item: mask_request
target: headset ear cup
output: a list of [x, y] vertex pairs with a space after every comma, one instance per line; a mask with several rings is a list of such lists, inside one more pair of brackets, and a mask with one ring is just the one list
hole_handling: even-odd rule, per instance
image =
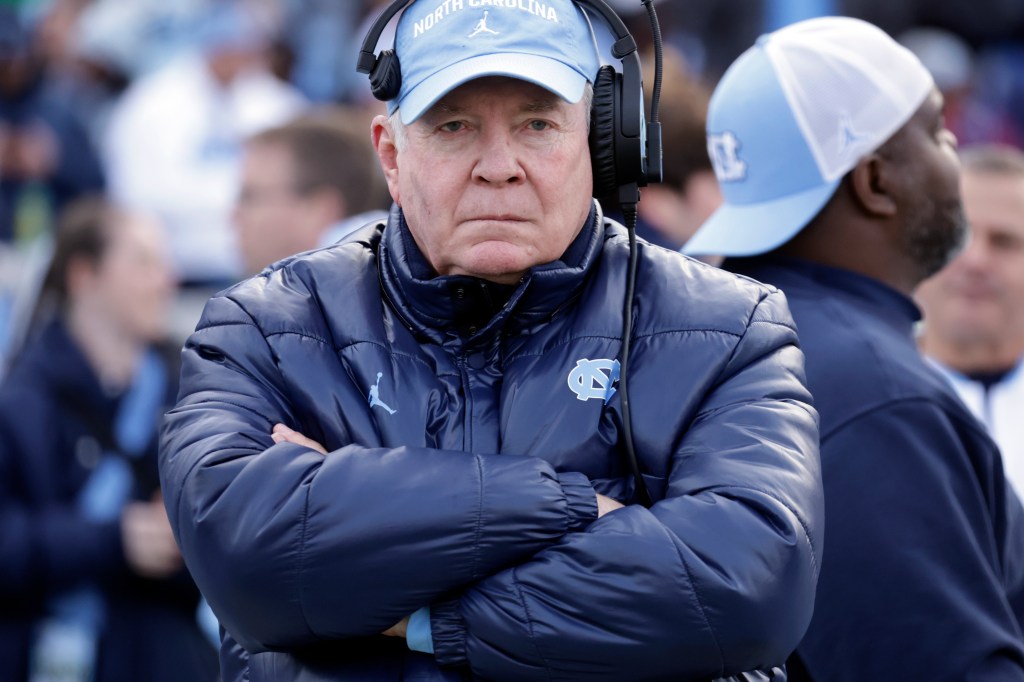
[[401, 72], [398, 58], [394, 51], [389, 49], [380, 53], [370, 74], [371, 91], [375, 98], [382, 101], [389, 101], [398, 97], [401, 85]]
[[594, 186], [593, 195], [599, 199], [612, 195], [618, 188], [615, 151], [617, 80], [618, 76], [613, 67], [606, 65], [600, 68], [594, 82], [589, 143], [590, 148]]

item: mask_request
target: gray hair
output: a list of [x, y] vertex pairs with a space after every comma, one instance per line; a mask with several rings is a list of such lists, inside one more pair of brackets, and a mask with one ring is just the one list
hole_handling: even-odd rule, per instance
[[[388, 126], [391, 132], [392, 139], [398, 151], [402, 151], [406, 146], [408, 138], [408, 134], [405, 124], [401, 121], [400, 109], [396, 109], [388, 118]], [[593, 103], [593, 85], [588, 81], [585, 86], [581, 100], [583, 102], [586, 113], [586, 123], [588, 136], [590, 131], [591, 111]]]

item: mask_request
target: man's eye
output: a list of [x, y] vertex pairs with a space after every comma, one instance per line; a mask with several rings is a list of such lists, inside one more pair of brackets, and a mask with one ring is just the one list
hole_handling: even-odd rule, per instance
[[991, 237], [992, 245], [996, 248], [1003, 251], [1012, 251], [1016, 252], [1022, 250], [1022, 246], [1024, 246], [1024, 242], [1011, 234], [997, 233]]
[[445, 132], [453, 133], [463, 129], [464, 125], [461, 121], [450, 121], [441, 125], [439, 128]]
[[543, 131], [548, 129], [552, 126], [546, 121], [542, 120], [531, 120], [528, 125], [531, 130], [538, 131]]

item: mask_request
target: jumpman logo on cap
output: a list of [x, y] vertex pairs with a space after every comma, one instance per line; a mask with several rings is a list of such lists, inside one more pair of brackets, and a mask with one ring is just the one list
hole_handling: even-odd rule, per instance
[[488, 33], [494, 35], [498, 35], [499, 33], [491, 29], [487, 25], [487, 20], [489, 11], [485, 11], [484, 15], [476, 25], [473, 31], [467, 36], [470, 38], [474, 37], [480, 33]]
[[854, 128], [852, 119], [848, 114], [844, 113], [840, 119], [840, 137], [839, 141], [840, 147], [839, 153], [841, 159], [853, 152], [855, 148], [869, 141], [868, 136], [858, 133]]

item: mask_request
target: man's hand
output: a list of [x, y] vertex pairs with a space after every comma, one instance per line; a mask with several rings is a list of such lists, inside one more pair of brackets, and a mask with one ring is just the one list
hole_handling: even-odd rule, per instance
[[182, 559], [171, 529], [163, 502], [158, 499], [150, 502], [136, 502], [128, 504], [123, 510], [121, 520], [121, 529], [123, 549], [130, 568], [140, 576], [153, 579], [165, 578], [177, 572], [182, 566]]
[[321, 444], [286, 426], [278, 422], [273, 428], [271, 436], [273, 441], [276, 443], [286, 442], [306, 447], [317, 451], [323, 454], [327, 454], [326, 449]]
[[617, 501], [609, 497], [599, 494], [597, 494], [598, 518], [599, 518], [610, 512], [624, 507], [624, 505]]
[[395, 625], [381, 633], [381, 634], [385, 636], [399, 637], [406, 638], [407, 630], [410, 618], [407, 616], [400, 621]]

